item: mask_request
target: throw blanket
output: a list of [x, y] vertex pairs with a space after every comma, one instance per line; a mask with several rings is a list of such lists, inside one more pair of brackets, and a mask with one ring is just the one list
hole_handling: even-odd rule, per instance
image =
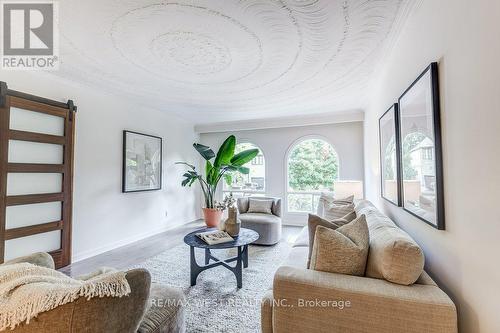
[[104, 269], [80, 279], [74, 279], [52, 269], [37, 266], [27, 263], [20, 263], [0, 266], [0, 331], [9, 328], [13, 329], [19, 324], [26, 320], [26, 324], [40, 313], [51, 310], [57, 307], [74, 301], [80, 297], [85, 297], [89, 299], [96, 297], [121, 297], [130, 294], [130, 287], [125, 277], [125, 272], [121, 272], [110, 269]]

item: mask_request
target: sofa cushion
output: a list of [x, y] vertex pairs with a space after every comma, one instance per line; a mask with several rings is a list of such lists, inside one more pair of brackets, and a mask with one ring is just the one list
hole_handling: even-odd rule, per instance
[[237, 217], [244, 223], [281, 223], [281, 219], [278, 217], [274, 215], [261, 213], [246, 213], [238, 215], [240, 216]]
[[300, 268], [305, 269], [307, 268], [308, 255], [309, 251], [307, 247], [295, 247], [293, 248], [292, 248], [288, 256], [284, 262], [283, 262], [282, 266], [288, 266]]
[[357, 219], [336, 229], [329, 228], [319, 225], [316, 229], [310, 263], [310, 268], [314, 270], [350, 275], [363, 276], [365, 272], [366, 263], [369, 247], [369, 233], [367, 223], [364, 215], [360, 215]]
[[180, 290], [162, 285], [152, 283], [149, 301], [148, 300], [149, 306], [146, 312], [138, 330], [138, 333], [156, 333], [179, 332], [183, 332], [185, 329], [185, 316], [183, 304], [185, 300], [184, 294]]
[[302, 228], [301, 232], [300, 232], [295, 241], [293, 244], [293, 247], [309, 247], [309, 235], [308, 226]]
[[365, 200], [360, 202], [356, 206], [356, 214], [365, 214], [370, 234], [370, 247], [366, 270], [366, 276], [376, 278], [385, 279], [391, 282], [404, 285], [409, 285], [415, 283], [422, 273], [425, 261], [423, 251], [413, 239], [405, 232], [396, 226], [394, 222], [378, 210], [369, 202]]
[[273, 200], [250, 198], [249, 201], [248, 213], [257, 213], [272, 214], [272, 210]]
[[259, 235], [259, 239], [252, 243], [254, 244], [267, 245], [271, 245], [275, 244], [279, 242], [281, 238], [281, 218], [275, 215], [258, 213], [246, 213], [240, 215], [241, 225], [244, 228], [250, 229], [256, 231]]

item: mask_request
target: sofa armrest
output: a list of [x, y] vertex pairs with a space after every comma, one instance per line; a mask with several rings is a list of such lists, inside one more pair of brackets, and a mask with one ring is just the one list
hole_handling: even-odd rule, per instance
[[52, 269], [55, 269], [55, 264], [53, 259], [52, 256], [47, 253], [43, 252], [37, 252], [39, 253], [34, 253], [30, 255], [21, 257], [5, 262], [4, 264], [28, 263], [30, 263], [39, 266]]
[[415, 284], [410, 286], [399, 285], [383, 280], [315, 271], [301, 268], [283, 266], [275, 273], [273, 292], [273, 333], [310, 331], [321, 332], [344, 331], [369, 332], [421, 332], [457, 333], [457, 318], [455, 305], [445, 293], [436, 286]]
[[272, 321], [273, 299], [273, 292], [272, 290], [268, 290], [261, 301], [261, 333], [273, 333]]
[[97, 332], [107, 332], [136, 333], [145, 312], [150, 291], [151, 281], [150, 275], [146, 270], [138, 269], [127, 271], [126, 278], [131, 288], [131, 292], [128, 296], [120, 297], [111, 297], [93, 298], [88, 301], [85, 297], [81, 297], [75, 301], [58, 307], [54, 309], [40, 314], [31, 320], [29, 324], [23, 323], [14, 329], [13, 333], [58, 332], [70, 332], [74, 333]]
[[146, 310], [151, 286], [151, 277], [148, 271], [141, 269], [135, 269], [126, 272], [126, 278], [130, 285], [131, 293], [127, 296], [118, 298], [114, 297], [95, 298], [88, 300], [84, 298], [80, 298], [74, 303], [75, 307], [73, 312], [72, 325], [73, 332], [137, 332], [138, 328]]
[[274, 201], [272, 209], [273, 214], [276, 216], [281, 218], [282, 214], [282, 202], [280, 198], [275, 198]]

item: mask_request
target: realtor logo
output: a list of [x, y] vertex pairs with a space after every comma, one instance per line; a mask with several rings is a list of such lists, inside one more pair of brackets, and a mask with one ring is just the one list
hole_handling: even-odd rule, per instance
[[58, 69], [59, 62], [58, 59], [57, 3], [50, 1], [34, 1], [30, 2], [8, 1], [1, 1], [2, 32], [3, 42], [2, 40], [1, 68], [8, 70], [53, 70]]

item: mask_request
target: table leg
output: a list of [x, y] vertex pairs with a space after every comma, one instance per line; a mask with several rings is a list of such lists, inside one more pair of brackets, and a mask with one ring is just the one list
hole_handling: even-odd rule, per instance
[[243, 267], [246, 268], [248, 267], [248, 245], [245, 245], [243, 251]]
[[210, 249], [206, 248], [205, 249], [205, 265], [208, 265], [210, 261], [210, 256], [211, 254]]
[[[202, 271], [219, 266], [223, 266], [225, 267], [234, 273], [237, 281], [237, 288], [242, 288], [242, 275], [243, 267], [248, 267], [248, 245], [237, 247], [237, 256], [235, 257], [224, 260], [220, 260], [217, 258], [211, 255], [210, 249], [205, 249], [205, 266], [199, 266], [196, 261], [195, 252], [195, 247], [190, 246], [190, 278], [191, 286], [196, 285], [196, 281], [198, 276]], [[230, 266], [229, 263], [233, 261], [237, 261], [235, 267]], [[214, 263], [210, 263], [210, 259], [214, 261]]]
[[197, 276], [199, 275], [200, 271], [198, 266], [196, 262], [195, 253], [195, 249], [191, 245], [190, 250], [190, 274], [191, 286], [197, 285], [196, 284]]
[[237, 288], [242, 288], [242, 265], [244, 256], [243, 251], [243, 247], [241, 246], [239, 247], [238, 248], [238, 257], [237, 255], [236, 265], [234, 269], [234, 273], [236, 277], [237, 283]]

